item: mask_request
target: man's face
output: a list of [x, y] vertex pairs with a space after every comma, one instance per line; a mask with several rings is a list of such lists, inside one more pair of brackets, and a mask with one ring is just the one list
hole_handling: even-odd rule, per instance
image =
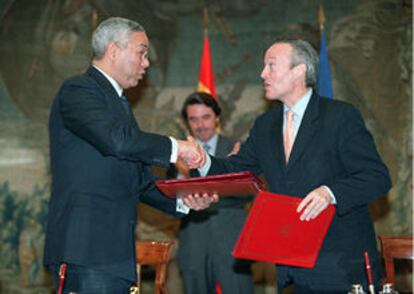
[[218, 121], [218, 119], [215, 114], [212, 108], [208, 107], [203, 104], [193, 104], [186, 107], [187, 115], [187, 123], [189, 127], [191, 134], [197, 139], [201, 141], [206, 142], [215, 134]]
[[282, 43], [276, 44], [270, 47], [267, 51], [264, 58], [264, 67], [261, 74], [264, 84], [265, 97], [270, 100], [279, 100], [283, 102], [288, 95], [293, 91], [293, 79], [294, 79], [291, 66], [291, 59], [292, 49], [289, 44]]
[[148, 52], [148, 38], [144, 32], [133, 32], [126, 47], [118, 46], [114, 54], [115, 54], [113, 66], [114, 66], [114, 77], [124, 90], [125, 89], [135, 87], [143, 77], [147, 68], [149, 67]]

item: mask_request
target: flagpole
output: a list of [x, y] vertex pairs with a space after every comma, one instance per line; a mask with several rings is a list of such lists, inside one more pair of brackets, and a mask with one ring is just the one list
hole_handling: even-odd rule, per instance
[[318, 15], [319, 23], [320, 32], [322, 35], [323, 29], [324, 31], [325, 15], [324, 10], [322, 5], [319, 6], [319, 11]]
[[208, 30], [208, 23], [209, 21], [208, 16], [208, 12], [207, 8], [204, 8], [203, 13], [203, 23], [204, 37], [200, 68], [198, 85], [197, 86], [197, 91], [209, 93], [211, 95], [216, 99], [216, 95], [214, 79], [214, 74], [212, 65], [210, 47], [209, 43]]
[[209, 25], [208, 11], [207, 7], [204, 7], [203, 12], [203, 24], [204, 34], [207, 35], [208, 33], [208, 23]]
[[318, 15], [320, 31], [320, 38], [319, 59], [318, 72], [317, 91], [319, 95], [330, 98], [333, 98], [333, 90], [331, 77], [330, 72], [330, 68], [328, 55], [328, 51], [326, 46], [325, 37], [324, 27], [325, 19], [325, 15], [324, 10], [322, 5], [319, 6], [319, 11]]

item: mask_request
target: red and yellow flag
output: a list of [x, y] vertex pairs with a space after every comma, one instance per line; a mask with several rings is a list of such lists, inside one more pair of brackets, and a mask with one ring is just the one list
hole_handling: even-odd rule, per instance
[[208, 34], [206, 31], [204, 34], [204, 41], [202, 53], [200, 69], [199, 76], [199, 80], [197, 88], [197, 91], [207, 93], [211, 95], [216, 99], [216, 93], [214, 80], [214, 76], [211, 58], [210, 48]]

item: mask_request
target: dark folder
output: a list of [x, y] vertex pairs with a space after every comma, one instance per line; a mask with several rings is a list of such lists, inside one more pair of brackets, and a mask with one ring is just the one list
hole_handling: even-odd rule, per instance
[[336, 209], [334, 205], [329, 205], [319, 216], [312, 220], [308, 221], [301, 221], [299, 218], [301, 213], [295, 212], [302, 199], [300, 198], [266, 192], [260, 192], [255, 200], [245, 224], [233, 251], [233, 256], [238, 258], [269, 262], [279, 264], [310, 268], [314, 266], [324, 239]]
[[195, 177], [182, 179], [162, 180], [158, 180], [154, 183], [162, 193], [171, 198], [175, 198], [184, 195], [196, 193], [208, 193], [210, 194], [217, 193], [220, 197], [225, 196], [255, 195], [264, 188], [264, 184], [260, 179], [250, 172], [246, 172], [232, 173], [200, 177]]

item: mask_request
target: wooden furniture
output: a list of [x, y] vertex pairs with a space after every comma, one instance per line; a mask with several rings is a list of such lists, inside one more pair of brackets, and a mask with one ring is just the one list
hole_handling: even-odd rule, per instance
[[391, 283], [395, 286], [395, 276], [394, 259], [407, 259], [414, 260], [413, 245], [413, 235], [407, 235], [405, 236], [379, 236], [380, 241], [381, 245], [382, 256], [384, 260], [385, 264], [386, 279], [384, 283]]
[[167, 272], [167, 268], [170, 257], [170, 250], [173, 244], [173, 241], [148, 241], [140, 240], [136, 242], [137, 273], [138, 275], [138, 285], [137, 283], [138, 293], [141, 294], [142, 290], [141, 271], [143, 265], [149, 265], [155, 267], [155, 275], [154, 294], [168, 294], [167, 289], [165, 284], [166, 280]]

